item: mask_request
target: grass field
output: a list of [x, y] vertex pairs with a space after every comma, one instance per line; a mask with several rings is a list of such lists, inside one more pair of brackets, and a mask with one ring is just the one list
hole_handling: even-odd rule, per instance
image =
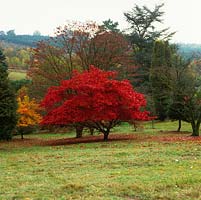
[[[174, 200], [178, 199], [187, 200], [197, 200], [201, 199], [201, 140], [180, 140], [180, 138], [191, 138], [189, 133], [190, 129], [189, 125], [185, 124], [182, 129], [183, 133], [168, 132], [176, 130], [176, 122], [155, 123], [155, 129], [151, 129], [151, 124], [146, 124], [145, 129], [135, 132], [126, 124], [116, 128], [112, 131], [111, 136], [118, 134], [124, 135], [129, 133], [135, 136], [134, 139], [129, 140], [101, 142], [84, 143], [55, 146], [40, 146], [36, 144], [25, 145], [27, 141], [39, 139], [44, 141], [53, 140], [70, 137], [74, 137], [74, 133], [66, 134], [61, 133], [57, 134], [45, 133], [24, 136], [27, 139], [22, 142], [17, 138], [10, 142], [0, 142], [0, 199], [35, 199], [60, 199], [79, 199], [94, 200], [98, 199], [107, 200]], [[161, 140], [164, 138], [175, 138], [172, 140]]]
[[12, 80], [19, 80], [27, 78], [26, 77], [26, 73], [24, 72], [18, 72], [13, 71], [9, 72], [9, 79]]

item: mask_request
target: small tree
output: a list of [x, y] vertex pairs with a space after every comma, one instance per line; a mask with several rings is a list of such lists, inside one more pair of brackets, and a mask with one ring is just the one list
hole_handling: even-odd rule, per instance
[[180, 68], [181, 69], [177, 68], [176, 75], [177, 76], [176, 83], [173, 89], [172, 104], [170, 108], [170, 116], [172, 119], [176, 119], [185, 121], [191, 124], [192, 128], [192, 136], [199, 136], [199, 131], [201, 120], [201, 86], [200, 88], [201, 83], [201, 79], [200, 62], [195, 61], [197, 62], [193, 62], [189, 65], [181, 65]]
[[188, 60], [184, 60], [180, 55], [176, 54], [175, 53], [172, 59], [171, 78], [170, 78], [172, 83], [171, 84], [171, 94], [169, 97], [171, 98], [171, 102], [169, 106], [168, 117], [173, 120], [178, 120], [178, 127], [177, 131], [179, 132], [181, 128], [181, 124], [182, 120], [185, 120], [182, 113], [183, 113], [185, 105], [186, 105], [185, 99], [193, 90], [194, 92], [194, 78], [190, 72], [191, 71], [189, 67], [190, 63], [190, 61]]
[[12, 37], [16, 35], [15, 32], [15, 30], [11, 30], [7, 31], [7, 36], [12, 36]]
[[38, 111], [42, 110], [41, 109], [39, 106], [39, 105], [34, 99], [30, 100], [29, 96], [27, 95], [27, 91], [25, 87], [22, 87], [18, 93], [18, 99], [17, 97], [18, 104], [18, 108], [17, 112], [19, 115], [19, 117], [17, 125], [18, 131], [20, 132], [22, 140], [24, 134], [27, 130], [27, 129], [37, 125], [39, 124], [42, 118]]
[[142, 111], [146, 104], [146, 101], [143, 95], [134, 91], [130, 83], [126, 80], [120, 81], [114, 80], [116, 73], [110, 71], [108, 72], [103, 71], [92, 66], [89, 71], [84, 71], [83, 73], [75, 72], [71, 79], [62, 81], [60, 86], [49, 88], [48, 92], [42, 102], [42, 106], [46, 109], [47, 113], [42, 122], [43, 125], [50, 125], [48, 124], [56, 125], [79, 124], [91, 128], [95, 128], [104, 134], [104, 140], [107, 140], [111, 129], [122, 121], [135, 120], [147, 120], [149, 119], [147, 111]]
[[41, 35], [40, 31], [37, 30], [33, 32], [33, 36], [41, 36]]
[[12, 138], [12, 130], [15, 128], [17, 120], [16, 109], [17, 109], [17, 105], [14, 92], [13, 91], [10, 85], [10, 83], [8, 79], [7, 66], [5, 62], [5, 57], [0, 49], [0, 141], [1, 139], [6, 140], [8, 140]]

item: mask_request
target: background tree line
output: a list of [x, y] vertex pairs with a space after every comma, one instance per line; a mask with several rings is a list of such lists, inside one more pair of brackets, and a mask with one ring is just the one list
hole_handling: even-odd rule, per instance
[[45, 40], [49, 38], [49, 36], [45, 36], [41, 35], [39, 31], [36, 31], [32, 34], [34, 35], [17, 35], [15, 34], [15, 30], [10, 30], [5, 33], [4, 31], [0, 31], [0, 40], [6, 42], [6, 43], [10, 43], [21, 46], [28, 47], [35, 47], [38, 41]]

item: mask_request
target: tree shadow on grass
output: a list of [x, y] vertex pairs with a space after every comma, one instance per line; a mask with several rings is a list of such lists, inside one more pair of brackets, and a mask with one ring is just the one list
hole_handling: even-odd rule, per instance
[[190, 136], [191, 132], [184, 132], [164, 131], [162, 132], [161, 132], [157, 135], [150, 135], [141, 133], [129, 134], [110, 134], [107, 142], [103, 141], [103, 135], [93, 136], [85, 136], [81, 138], [70, 138], [52, 139], [30, 138], [24, 138], [23, 140], [19, 138], [15, 138], [9, 142], [5, 142], [1, 141], [0, 144], [0, 150], [3, 150], [11, 148], [29, 147], [34, 146], [53, 146], [68, 145], [84, 143], [95, 143], [100, 142], [105, 143], [112, 142], [123, 141], [144, 142], [189, 142], [187, 141], [197, 142], [201, 143], [201, 137], [194, 137]]

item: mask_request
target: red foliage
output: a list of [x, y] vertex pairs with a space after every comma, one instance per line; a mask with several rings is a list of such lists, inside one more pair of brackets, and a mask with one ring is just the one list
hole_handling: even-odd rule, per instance
[[120, 121], [137, 120], [149, 120], [148, 111], [140, 111], [147, 104], [143, 94], [134, 91], [131, 84], [127, 80], [119, 81], [114, 79], [117, 73], [109, 71], [110, 72], [103, 71], [92, 66], [89, 71], [84, 71], [83, 73], [75, 72], [71, 79], [62, 81], [60, 86], [50, 87], [41, 105], [47, 110], [47, 115], [43, 119], [42, 124], [50, 124], [63, 125], [75, 123], [81, 123], [89, 127], [95, 128], [105, 133], [109, 134], [110, 129]]

